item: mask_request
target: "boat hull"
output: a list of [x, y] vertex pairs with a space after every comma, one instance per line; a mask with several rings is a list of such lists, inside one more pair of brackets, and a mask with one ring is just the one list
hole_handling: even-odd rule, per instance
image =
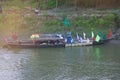
[[108, 40], [100, 40], [99, 42], [93, 41], [93, 45], [100, 45], [108, 43], [110, 40], [111, 39], [106, 39]]
[[8, 47], [17, 48], [46, 48], [55, 47], [53, 48], [58, 47], [65, 47], [65, 44], [56, 44], [46, 45], [48, 44], [44, 45], [46, 44], [41, 45], [35, 44], [20, 44], [8, 43], [7, 45]]
[[6, 44], [4, 45], [7, 47], [20, 48], [44, 48], [57, 47], [65, 47], [64, 39], [60, 39], [54, 38], [56, 39], [50, 38], [52, 39], [48, 39], [44, 38], [46, 39], [34, 40], [17, 40], [15, 41], [5, 40]]

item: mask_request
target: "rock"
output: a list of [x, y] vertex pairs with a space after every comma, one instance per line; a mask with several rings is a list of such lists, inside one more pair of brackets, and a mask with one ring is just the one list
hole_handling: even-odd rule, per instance
[[119, 28], [113, 36], [113, 39], [118, 40], [120, 40], [120, 30]]
[[110, 40], [109, 44], [110, 43], [112, 44], [116, 44], [120, 45], [120, 40]]

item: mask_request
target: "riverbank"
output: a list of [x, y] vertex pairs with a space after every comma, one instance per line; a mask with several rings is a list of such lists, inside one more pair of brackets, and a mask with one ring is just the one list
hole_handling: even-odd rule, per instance
[[120, 45], [120, 40], [110, 40], [109, 44], [110, 43], [111, 44]]
[[[3, 6], [3, 12], [4, 13], [0, 14], [0, 34], [1, 44], [3, 40], [3, 38], [8, 37], [10, 36], [12, 32], [16, 32], [20, 39], [21, 38], [30, 38], [30, 35], [37, 32], [38, 33], [60, 33], [64, 34], [67, 30], [71, 30], [73, 36], [75, 36], [77, 32], [80, 36], [84, 32], [86, 33], [88, 37], [91, 36], [91, 31], [94, 31], [95, 34], [101, 34], [99, 33], [108, 34], [109, 30], [109, 28], [114, 28], [115, 26], [115, 24], [113, 20], [114, 18], [114, 14], [112, 13], [117, 13], [119, 16], [120, 9], [105, 9], [105, 10], [89, 8], [85, 9], [86, 8], [80, 8], [77, 10], [74, 9], [76, 8], [72, 8], [60, 9], [60, 8], [48, 10], [40, 10], [38, 14], [35, 14], [34, 12], [34, 8], [31, 8], [30, 6], [22, 8], [21, 8], [17, 6]], [[71, 26], [69, 27], [64, 26], [64, 22], [63, 20], [64, 16], [67, 16], [71, 24]]]

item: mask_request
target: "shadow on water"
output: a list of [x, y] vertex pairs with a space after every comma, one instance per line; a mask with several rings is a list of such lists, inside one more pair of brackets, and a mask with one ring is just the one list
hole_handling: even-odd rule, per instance
[[58, 48], [54, 48], [30, 49], [5, 49], [1, 48], [0, 51], [0, 76], [2, 80], [119, 80], [120, 78], [120, 60], [119, 55], [120, 57], [119, 50], [120, 46], [113, 45], [107, 44], [108, 45], [94, 46], [76, 47]]

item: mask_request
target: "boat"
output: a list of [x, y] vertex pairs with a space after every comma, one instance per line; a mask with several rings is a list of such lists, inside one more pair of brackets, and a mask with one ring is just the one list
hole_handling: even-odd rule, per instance
[[5, 39], [5, 43], [7, 43], [4, 45], [8, 47], [9, 46], [13, 48], [44, 48], [57, 47], [65, 47], [65, 42], [63, 38], [56, 37], [52, 38], [54, 37], [43, 37], [43, 36], [37, 39], [31, 40], [30, 39], [26, 40], [13, 40]]
[[99, 42], [95, 41], [93, 41], [93, 45], [100, 45], [108, 43], [110, 40], [111, 39], [108, 39], [104, 40], [99, 40]]
[[63, 41], [63, 39], [54, 39], [56, 40], [52, 39], [53, 40], [49, 39], [47, 40], [36, 40], [35, 42], [31, 41], [8, 41], [6, 44], [6, 46], [8, 46], [16, 48], [16, 47], [19, 48], [43, 48], [56, 47], [65, 47], [65, 43], [61, 41]]
[[[102, 35], [102, 39], [98, 34], [96, 37], [97, 38], [93, 40], [93, 45], [99, 45], [108, 43], [113, 37], [113, 33], [111, 28], [109, 31], [109, 34], [106, 35]], [[97, 41], [96, 42], [96, 40], [97, 40]]]
[[92, 46], [93, 44], [93, 42], [91, 41], [84, 40], [83, 42], [79, 42], [71, 43], [68, 44], [68, 43], [64, 46], [68, 47], [72, 47], [85, 46]]
[[101, 39], [101, 37], [99, 41], [94, 40], [93, 43], [93, 45], [99, 45], [108, 43], [111, 39], [112, 41], [112, 33], [110, 34], [108, 34], [107, 37], [105, 36], [106, 37]]

